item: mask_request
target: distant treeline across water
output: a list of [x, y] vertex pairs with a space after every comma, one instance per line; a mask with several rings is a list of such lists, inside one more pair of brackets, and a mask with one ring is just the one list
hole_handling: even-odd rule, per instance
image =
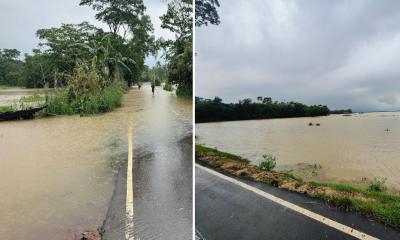
[[195, 110], [197, 123], [206, 122], [225, 121], [242, 120], [261, 119], [280, 118], [299, 117], [322, 116], [334, 114], [352, 113], [351, 109], [345, 110], [337, 110], [331, 111], [326, 105], [308, 105], [296, 102], [280, 102], [274, 101], [269, 97], [258, 97], [256, 101], [254, 101], [250, 98], [241, 100], [237, 103], [223, 103], [221, 98], [217, 97], [213, 99], [207, 99], [196, 97]]

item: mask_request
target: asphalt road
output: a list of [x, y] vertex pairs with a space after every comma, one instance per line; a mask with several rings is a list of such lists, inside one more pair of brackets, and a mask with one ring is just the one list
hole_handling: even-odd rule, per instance
[[[185, 240], [192, 239], [192, 128], [191, 101], [178, 98], [172, 93], [166, 92], [158, 88], [153, 98], [149, 86], [143, 86], [141, 90], [141, 97], [145, 98], [141, 113], [143, 123], [128, 135], [132, 143], [132, 149], [126, 150], [131, 152], [126, 163], [120, 169], [113, 198], [103, 227], [105, 240], [133, 239], [168, 239]], [[130, 186], [129, 175], [132, 179]], [[132, 211], [132, 216], [127, 212]], [[128, 161], [132, 161], [130, 167]]]
[[[195, 171], [196, 200], [195, 209], [196, 230], [198, 238], [207, 240], [218, 239], [302, 239], [306, 240], [321, 239], [358, 239], [350, 235], [311, 218], [301, 213], [262, 196], [241, 186], [208, 171], [200, 166], [196, 166]], [[390, 228], [350, 212], [343, 212], [329, 207], [321, 201], [297, 193], [293, 193], [264, 184], [233, 178], [253, 188], [272, 195], [312, 212], [323, 216], [358, 231], [365, 233], [365, 239], [372, 237], [380, 239], [400, 239], [400, 233]]]

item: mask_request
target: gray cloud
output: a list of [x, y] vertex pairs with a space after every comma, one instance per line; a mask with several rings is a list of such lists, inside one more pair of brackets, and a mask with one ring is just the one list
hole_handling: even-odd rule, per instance
[[393, 99], [400, 98], [400, 69], [398, 65], [400, 58], [400, 15], [397, 10], [400, 6], [400, 1], [388, 1], [359, 0], [351, 1], [288, 0], [260, 1], [231, 0], [233, 1], [222, 1], [219, 10], [222, 25], [196, 28], [196, 95], [207, 97], [220, 96], [227, 101], [235, 101], [244, 97], [270, 96], [280, 101], [294, 100], [312, 104], [326, 104], [332, 108], [351, 108], [364, 111], [371, 110], [400, 110], [399, 101], [382, 101], [382, 96], [389, 96]]
[[[79, 6], [80, 0], [15, 0], [0, 0], [0, 28], [2, 32], [0, 39], [0, 48], [14, 48], [18, 49], [23, 53], [31, 53], [32, 49], [37, 47], [38, 41], [35, 35], [36, 31], [41, 28], [46, 28], [59, 26], [63, 23], [78, 23], [86, 21], [103, 28], [107, 30], [107, 26], [100, 22], [96, 21], [94, 17], [95, 13], [90, 7]], [[166, 3], [159, 0], [144, 0], [147, 7], [147, 12], [151, 17], [155, 30], [154, 34], [158, 37], [169, 39], [174, 37], [172, 33], [160, 27], [161, 23], [158, 17], [166, 11]], [[155, 58], [149, 57], [146, 62], [151, 65], [155, 62]]]

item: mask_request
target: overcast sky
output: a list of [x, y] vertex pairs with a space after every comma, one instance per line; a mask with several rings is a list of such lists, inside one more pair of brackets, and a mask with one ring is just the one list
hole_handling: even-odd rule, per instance
[[[0, 0], [0, 27], [1, 31], [0, 42], [0, 48], [15, 48], [19, 50], [23, 53], [31, 53], [32, 48], [36, 48], [39, 41], [35, 34], [38, 29], [43, 28], [57, 27], [64, 23], [72, 23], [76, 24], [85, 21], [108, 30], [107, 26], [95, 20], [95, 12], [89, 7], [79, 6], [80, 0]], [[160, 28], [161, 23], [159, 17], [166, 12], [166, 3], [159, 0], [144, 0], [147, 10], [147, 14], [150, 15], [155, 29], [155, 33], [156, 37], [171, 38], [174, 36], [167, 30]], [[151, 66], [154, 62], [154, 58], [149, 58], [146, 62]]]
[[219, 12], [221, 19], [221, 25], [196, 28], [196, 95], [211, 98], [218, 95], [226, 102], [236, 101], [245, 98], [255, 98], [259, 96], [270, 96], [279, 101], [297, 101], [309, 104], [327, 104], [331, 109], [346, 108], [362, 111], [377, 110], [400, 110], [400, 1], [355, 0], [351, 1], [305, 0], [272, 0], [268, 1], [256, 0], [220, 0], [221, 6]]

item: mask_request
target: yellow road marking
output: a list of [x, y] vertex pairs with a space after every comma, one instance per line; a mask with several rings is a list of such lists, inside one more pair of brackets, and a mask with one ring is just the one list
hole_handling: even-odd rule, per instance
[[134, 225], [133, 220], [134, 211], [133, 206], [133, 179], [132, 174], [133, 168], [132, 164], [133, 158], [133, 153], [132, 132], [132, 128], [133, 127], [129, 126], [128, 131], [128, 154], [127, 175], [127, 183], [126, 188], [127, 186], [126, 195], [126, 223], [125, 236], [126, 240], [134, 240], [134, 237], [132, 236], [133, 230]]
[[304, 215], [317, 221], [328, 226], [336, 229], [342, 232], [354, 237], [358, 239], [368, 240], [372, 240], [379, 239], [362, 232], [355, 229], [334, 221], [328, 218], [313, 212], [282, 199], [270, 194], [263, 191], [259, 189], [227, 176], [215, 171], [197, 164], [196, 163], [196, 167], [197, 167], [205, 171], [232, 183], [272, 201], [290, 209], [294, 211]]

